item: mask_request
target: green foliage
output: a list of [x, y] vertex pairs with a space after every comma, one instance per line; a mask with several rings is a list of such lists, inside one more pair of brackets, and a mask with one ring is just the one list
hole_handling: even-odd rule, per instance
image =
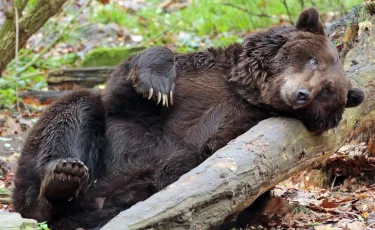
[[42, 223], [38, 223], [38, 227], [37, 230], [50, 230], [50, 228], [49, 228], [47, 223], [45, 222], [40, 222]]
[[305, 214], [309, 214], [310, 210], [310, 209], [303, 206], [298, 206], [292, 209], [292, 213], [296, 214], [300, 212], [304, 213]]
[[107, 24], [114, 23], [115, 23], [121, 26], [126, 26], [126, 24], [136, 24], [136, 18], [129, 16], [124, 10], [116, 4], [111, 3], [109, 4], [103, 5], [99, 5], [99, 10], [95, 10], [94, 13], [89, 15], [92, 22]]
[[[161, 1], [149, 0], [147, 6], [142, 8], [134, 13], [130, 13], [127, 9], [118, 6], [115, 2], [97, 7], [90, 16], [91, 22], [110, 23], [116, 23], [129, 29], [132, 33], [141, 35], [146, 42], [151, 40], [154, 45], [172, 44], [176, 44], [176, 49], [181, 52], [190, 51], [194, 51], [200, 48], [210, 46], [227, 46], [229, 43], [241, 41], [242, 34], [252, 31], [256, 29], [280, 24], [282, 20], [287, 21], [290, 19], [283, 1], [263, 0], [255, 0], [251, 1], [243, 0], [193, 0], [192, 4], [184, 9], [172, 12], [164, 13], [158, 6]], [[340, 12], [347, 11], [353, 6], [361, 2], [361, 0], [290, 0], [286, 1], [292, 22], [295, 22], [301, 10], [306, 7], [314, 5], [322, 12], [336, 11]], [[167, 35], [177, 35], [181, 32], [185, 33], [178, 37], [177, 41], [173, 40], [173, 36], [156, 36], [160, 34]]]
[[317, 226], [322, 223], [318, 222], [313, 222], [312, 221], [311, 226], [315, 227], [313, 226]]
[[0, 188], [0, 194], [8, 194], [9, 193], [7, 189], [5, 188]]

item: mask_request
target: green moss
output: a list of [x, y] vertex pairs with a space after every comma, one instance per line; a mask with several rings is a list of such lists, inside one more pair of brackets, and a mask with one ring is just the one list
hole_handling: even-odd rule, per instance
[[80, 65], [82, 67], [90, 67], [111, 66], [115, 66], [119, 64], [124, 60], [141, 51], [146, 48], [144, 47], [127, 48], [123, 47], [118, 47], [114, 48], [98, 48], [93, 50], [87, 54], [85, 56], [83, 60]]
[[9, 194], [8, 190], [5, 188], [0, 188], [0, 194]]

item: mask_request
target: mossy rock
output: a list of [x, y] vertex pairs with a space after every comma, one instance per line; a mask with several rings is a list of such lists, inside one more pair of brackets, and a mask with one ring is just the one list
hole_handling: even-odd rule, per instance
[[112, 66], [116, 66], [126, 59], [145, 49], [145, 47], [126, 48], [124, 47], [118, 47], [114, 48], [98, 48], [93, 50], [86, 54], [80, 65], [82, 67], [91, 67]]

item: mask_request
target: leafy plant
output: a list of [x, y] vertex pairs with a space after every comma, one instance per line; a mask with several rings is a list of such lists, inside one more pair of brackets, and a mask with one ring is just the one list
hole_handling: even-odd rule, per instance
[[301, 212], [305, 214], [308, 214], [310, 211], [311, 210], [303, 206], [298, 206], [292, 209], [292, 213], [296, 214]]
[[40, 222], [42, 223], [38, 223], [38, 227], [37, 230], [50, 230], [50, 228], [49, 228], [47, 223], [45, 222]]

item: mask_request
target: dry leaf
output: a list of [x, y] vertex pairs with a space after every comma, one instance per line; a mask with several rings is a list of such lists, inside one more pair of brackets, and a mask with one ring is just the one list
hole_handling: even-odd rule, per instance
[[326, 200], [325, 198], [321, 204], [322, 207], [325, 208], [335, 208], [337, 207], [337, 203], [334, 201], [329, 201], [329, 198], [326, 198]]
[[267, 214], [278, 213], [282, 211], [286, 204], [286, 200], [284, 198], [280, 197], [272, 197], [272, 198], [267, 204], [264, 211], [264, 214]]
[[351, 230], [348, 226], [347, 224], [341, 229], [344, 230]]
[[8, 117], [5, 123], [5, 126], [8, 127], [8, 134], [20, 134], [24, 131], [22, 131], [22, 127], [20, 123], [16, 122], [16, 120], [11, 117]]

